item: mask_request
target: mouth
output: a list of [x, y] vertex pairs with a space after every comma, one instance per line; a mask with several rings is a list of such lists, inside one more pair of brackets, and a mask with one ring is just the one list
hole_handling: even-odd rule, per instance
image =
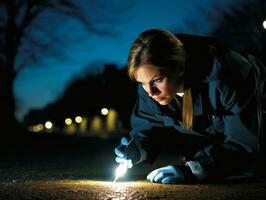
[[157, 97], [153, 99], [156, 101], [160, 101], [164, 98], [161, 97]]

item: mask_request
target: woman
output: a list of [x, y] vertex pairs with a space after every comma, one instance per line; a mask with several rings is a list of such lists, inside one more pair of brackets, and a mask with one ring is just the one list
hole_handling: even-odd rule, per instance
[[[257, 150], [257, 140], [260, 130], [260, 123], [259, 96], [257, 88], [257, 82], [258, 70], [245, 58], [235, 51], [225, 48], [212, 38], [181, 34], [174, 35], [166, 30], [152, 29], [141, 33], [130, 49], [128, 60], [128, 69], [129, 77], [139, 83], [138, 92], [138, 99], [133, 111], [131, 120], [132, 128], [130, 135], [141, 156], [132, 164], [147, 160], [153, 161], [160, 151], [166, 147], [174, 150], [183, 155], [185, 160], [178, 166], [170, 165], [154, 170], [148, 174], [147, 179], [152, 182], [165, 183], [184, 183], [200, 181], [216, 178], [222, 178], [246, 172], [253, 172]], [[116, 161], [120, 162], [125, 159], [132, 161], [133, 156], [123, 150], [128, 146], [128, 141], [122, 137], [121, 144], [115, 150], [117, 156]]]

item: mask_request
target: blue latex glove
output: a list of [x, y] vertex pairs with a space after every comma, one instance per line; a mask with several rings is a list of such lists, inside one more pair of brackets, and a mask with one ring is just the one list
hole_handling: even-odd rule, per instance
[[151, 182], [161, 183], [165, 184], [176, 183], [181, 183], [185, 181], [185, 176], [181, 169], [179, 167], [171, 165], [167, 166], [164, 167], [160, 168], [159, 168], [153, 171], [148, 174], [147, 179], [148, 180]]
[[120, 145], [119, 146], [115, 148], [116, 159], [115, 159], [117, 163], [121, 164], [122, 163], [126, 161], [127, 161], [128, 168], [131, 168], [132, 166], [132, 160], [130, 159], [126, 159], [126, 156], [124, 152], [128, 144], [129, 143], [127, 138], [126, 137], [122, 137], [120, 143]]

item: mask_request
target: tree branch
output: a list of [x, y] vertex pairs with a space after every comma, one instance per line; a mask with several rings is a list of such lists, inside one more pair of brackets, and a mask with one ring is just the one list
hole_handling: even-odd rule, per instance
[[23, 34], [24, 31], [28, 25], [32, 22], [34, 18], [36, 18], [39, 13], [40, 15], [41, 10], [39, 8], [35, 7], [37, 5], [31, 4], [28, 3], [26, 6], [26, 10], [25, 15], [19, 27], [19, 30], [20, 34]]

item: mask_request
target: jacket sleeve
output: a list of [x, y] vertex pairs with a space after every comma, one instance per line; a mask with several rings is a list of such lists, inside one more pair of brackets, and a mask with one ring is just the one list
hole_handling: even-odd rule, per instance
[[254, 71], [251, 69], [245, 79], [237, 82], [237, 84], [231, 84], [234, 82], [229, 82], [218, 80], [210, 84], [209, 93], [210, 98], [214, 107], [218, 113], [222, 113], [225, 140], [221, 143], [215, 143], [208, 146], [195, 154], [194, 159], [200, 163], [202, 167], [207, 173], [208, 177], [224, 177], [241, 173], [241, 171], [247, 170], [253, 164], [257, 148], [257, 139], [258, 125], [257, 110], [256, 81]]
[[163, 123], [156, 117], [156, 112], [154, 112], [154, 109], [158, 109], [154, 103], [150, 102], [150, 99], [145, 96], [146, 95], [141, 87], [142, 86], [139, 86], [138, 93], [138, 98], [133, 109], [131, 117], [131, 131], [129, 132], [130, 138], [136, 140], [139, 144], [140, 152], [144, 152], [147, 156], [147, 160], [151, 163], [152, 163], [159, 152], [160, 150], [160, 146], [158, 142], [158, 136], [163, 127]]

